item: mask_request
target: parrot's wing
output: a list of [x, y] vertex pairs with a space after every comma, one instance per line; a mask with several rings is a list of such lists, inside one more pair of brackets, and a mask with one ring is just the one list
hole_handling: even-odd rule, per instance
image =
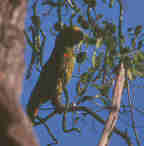
[[32, 94], [30, 98], [34, 99], [34, 102], [43, 103], [47, 102], [48, 100], [54, 96], [55, 96], [57, 83], [56, 74], [56, 67], [51, 60], [51, 57], [43, 67], [38, 80], [32, 92]]

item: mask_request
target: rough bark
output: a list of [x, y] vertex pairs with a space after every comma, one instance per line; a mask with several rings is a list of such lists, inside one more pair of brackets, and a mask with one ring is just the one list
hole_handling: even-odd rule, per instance
[[1, 145], [8, 146], [37, 146], [37, 144], [36, 140], [32, 131], [32, 126], [28, 119], [24, 113], [21, 107], [19, 98], [21, 93], [23, 76], [24, 70], [24, 32], [23, 34], [24, 26], [24, 20], [26, 12], [26, 0], [0, 0], [0, 114], [0, 139]]

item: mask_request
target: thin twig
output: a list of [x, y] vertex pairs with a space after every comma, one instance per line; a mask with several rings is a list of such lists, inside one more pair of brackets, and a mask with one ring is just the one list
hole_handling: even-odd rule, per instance
[[[134, 114], [134, 104], [132, 102], [130, 94], [130, 88], [128, 83], [127, 93], [128, 91], [128, 101], [130, 108], [131, 113], [130, 111], [131, 114], [132, 126], [134, 132], [137, 144], [139, 146], [141, 145], [140, 141], [136, 127], [135, 123]], [[134, 92], [133, 95], [134, 97]]]
[[44, 125], [48, 132], [50, 136], [54, 142], [54, 143], [49, 144], [47, 145], [58, 144], [58, 142], [56, 138], [53, 134], [48, 126], [45, 122], [45, 120], [44, 122], [41, 118], [37, 117], [38, 120]]
[[68, 111], [69, 107], [69, 97], [68, 92], [66, 88], [64, 88], [64, 92], [66, 100], [65, 109], [63, 116], [62, 123], [62, 127], [64, 132], [67, 133], [74, 131], [79, 133], [80, 131], [80, 129], [78, 128], [73, 128], [73, 127], [69, 129], [65, 128], [67, 127], [66, 124], [66, 115]]

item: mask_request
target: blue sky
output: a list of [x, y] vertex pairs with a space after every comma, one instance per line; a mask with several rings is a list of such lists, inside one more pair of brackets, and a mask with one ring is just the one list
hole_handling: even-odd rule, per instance
[[[92, 118], [89, 116], [86, 120], [79, 122], [78, 126], [81, 128], [81, 134], [74, 133], [70, 134], [67, 134], [63, 133], [61, 126], [61, 116], [56, 116], [48, 121], [48, 124], [52, 131], [54, 133], [57, 138], [59, 142], [59, 146], [68, 146], [66, 145], [73, 146], [73, 145], [77, 146], [81, 145], [86, 146], [90, 146], [88, 145], [95, 146], [98, 142], [103, 126], [97, 122]], [[123, 0], [125, 5], [124, 22], [124, 34], [127, 27], [134, 27], [137, 25], [143, 25], [144, 27], [143, 11], [144, 13], [144, 1], [142, 0]], [[46, 17], [42, 17], [42, 26], [44, 29], [46, 34], [49, 36], [47, 40], [44, 55], [44, 61], [46, 61], [50, 55], [51, 51], [54, 46], [54, 42], [55, 38], [53, 35], [53, 37], [49, 35], [49, 27], [52, 26], [53, 22], [55, 22], [55, 15], [53, 14], [52, 16]], [[35, 84], [38, 76], [38, 73], [34, 72], [29, 80], [24, 80], [23, 85], [23, 92], [21, 98], [21, 102], [25, 110], [25, 106], [28, 101], [31, 91]], [[47, 132], [43, 126], [39, 126], [34, 129], [35, 130], [41, 146], [46, 146], [50, 141], [51, 143], [51, 139]], [[101, 5], [101, 8], [97, 8], [98, 13], [99, 12], [104, 11], [106, 15], [105, 16], [106, 18], [117, 19], [119, 11], [117, 10], [118, 6], [116, 3], [116, 8], [114, 9], [109, 9]], [[144, 102], [142, 95], [143, 95], [143, 89], [140, 89], [136, 88], [135, 90], [136, 94], [136, 98], [135, 102], [138, 107], [144, 107], [142, 106]], [[110, 146], [115, 146], [126, 145], [126, 143], [118, 136], [114, 134], [110, 142]], [[31, 51], [29, 47], [28, 49], [26, 49], [25, 54], [26, 66], [30, 61], [31, 55]], [[31, 2], [28, 6], [28, 11], [26, 21], [26, 26], [30, 24], [29, 17], [33, 11], [29, 8], [31, 7]], [[141, 117], [141, 115], [136, 114], [136, 119], [139, 124], [139, 125], [143, 126], [143, 123], [140, 121], [144, 121], [144, 118]], [[142, 133], [144, 132], [144, 128], [140, 129], [141, 138], [144, 142], [144, 137]], [[137, 80], [136, 83], [140, 85], [140, 84], [144, 84], [144, 80]], [[46, 8], [39, 7], [38, 9], [42, 14]], [[107, 116], [107, 113], [103, 112], [102, 115]], [[94, 92], [93, 90], [90, 90], [89, 93]], [[121, 123], [120, 128], [123, 128]], [[126, 121], [124, 122], [128, 122], [126, 116]], [[69, 87], [73, 87], [70, 84]], [[83, 70], [84, 68], [86, 66], [83, 66]], [[77, 66], [76, 69], [74, 70], [77, 70]]]

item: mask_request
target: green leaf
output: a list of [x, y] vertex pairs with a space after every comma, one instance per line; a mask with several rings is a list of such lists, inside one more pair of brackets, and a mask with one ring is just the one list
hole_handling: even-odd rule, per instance
[[97, 70], [95, 68], [91, 67], [89, 68], [88, 69], [89, 74], [90, 73], [93, 73]]
[[94, 51], [92, 58], [92, 65], [94, 69], [96, 66], [96, 51]]
[[95, 84], [90, 84], [91, 87], [94, 87], [99, 90], [100, 88], [101, 90], [101, 85]]
[[99, 56], [96, 56], [96, 51], [94, 51], [92, 58], [92, 64], [93, 68], [97, 69], [100, 65], [102, 61], [103, 55], [103, 53], [99, 53]]
[[133, 76], [134, 78], [139, 77], [144, 77], [144, 72], [139, 71], [139, 67], [137, 66], [132, 69]]
[[132, 48], [135, 48], [136, 44], [136, 38], [134, 38], [136, 37], [132, 38], [131, 42]]
[[104, 41], [107, 48], [109, 48], [110, 51], [114, 51], [117, 46], [116, 38], [113, 36], [109, 34], [108, 33], [105, 37], [105, 40]]
[[111, 102], [107, 100], [103, 97], [99, 98], [103, 103], [105, 105], [111, 105]]
[[96, 42], [96, 48], [100, 48], [103, 44], [103, 38], [101, 37], [97, 39]]
[[140, 40], [138, 43], [138, 48], [136, 49], [141, 49], [143, 45], [143, 40]]
[[120, 49], [120, 53], [123, 55], [129, 55], [127, 54], [131, 52], [131, 51], [129, 47], [127, 46], [125, 47]]
[[97, 39], [93, 38], [91, 38], [85, 35], [85, 41], [88, 47], [88, 45], [96, 45], [96, 43]]
[[140, 63], [144, 61], [144, 52], [141, 51], [137, 53], [138, 60]]
[[114, 4], [115, 0], [110, 0], [109, 3], [109, 8], [112, 8]]
[[81, 83], [85, 83], [88, 82], [91, 76], [92, 75], [88, 72], [83, 73], [80, 77], [80, 79]]
[[77, 55], [76, 59], [77, 63], [81, 64], [84, 63], [84, 62], [87, 58], [87, 52], [81, 52]]
[[127, 57], [124, 57], [123, 61], [126, 68], [128, 68], [132, 66], [134, 61], [135, 60], [131, 60], [133, 59], [129, 56], [125, 56]]
[[121, 45], [122, 43], [123, 45], [126, 41], [125, 37], [122, 35], [120, 38]]
[[107, 64], [105, 65], [110, 65], [108, 66], [113, 67], [114, 63], [113, 62], [114, 58], [113, 60], [113, 56], [107, 56], [106, 59], [105, 63]]
[[138, 64], [139, 63], [139, 59], [137, 54], [134, 54], [133, 59], [134, 64]]
[[135, 35], [137, 36], [141, 33], [142, 29], [142, 25], [138, 25], [135, 29]]
[[142, 73], [143, 75], [144, 73], [144, 63], [140, 63], [135, 66], [136, 70]]
[[104, 84], [100, 90], [100, 91], [103, 96], [107, 96], [110, 88], [110, 85], [108, 84]]
[[109, 32], [113, 34], [115, 33], [117, 28], [116, 24], [109, 22], [104, 20], [102, 23], [103, 25], [104, 23], [104, 33], [107, 34], [105, 33]]
[[133, 80], [132, 70], [129, 68], [127, 71], [127, 76], [129, 80]]

